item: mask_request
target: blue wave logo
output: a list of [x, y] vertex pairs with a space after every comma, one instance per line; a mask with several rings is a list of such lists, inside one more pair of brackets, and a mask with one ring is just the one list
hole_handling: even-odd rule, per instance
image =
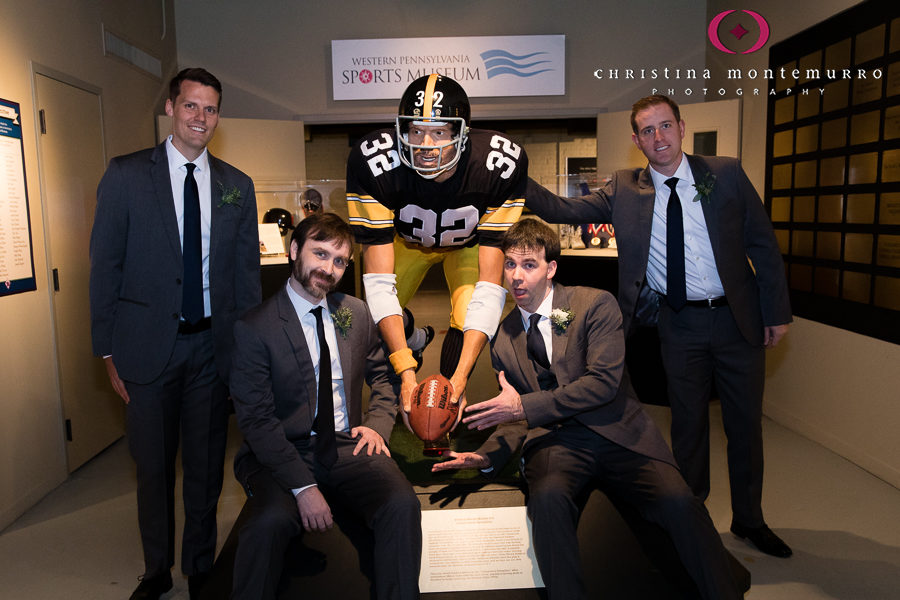
[[528, 77], [555, 70], [551, 68], [539, 68], [535, 70], [529, 70], [552, 61], [546, 60], [532, 60], [536, 57], [548, 54], [547, 52], [536, 52], [524, 55], [518, 56], [501, 49], [487, 50], [480, 55], [484, 62], [488, 79], [501, 75], [507, 74], [519, 77]]

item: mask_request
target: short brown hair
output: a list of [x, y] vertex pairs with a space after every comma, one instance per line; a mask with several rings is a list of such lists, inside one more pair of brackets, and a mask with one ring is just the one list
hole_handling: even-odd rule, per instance
[[181, 85], [184, 80], [193, 81], [211, 87], [217, 91], [219, 98], [217, 106], [221, 107], [222, 92], [222, 88], [221, 84], [217, 78], [203, 68], [187, 68], [182, 70], [170, 81], [169, 90], [169, 100], [174, 104], [181, 91]]
[[349, 226], [339, 215], [329, 212], [313, 213], [301, 221], [294, 230], [291, 237], [291, 243], [296, 241], [300, 250], [306, 240], [343, 242], [352, 245], [352, 234]]
[[526, 218], [520, 220], [508, 229], [501, 242], [500, 248], [505, 254], [510, 250], [517, 250], [534, 251], [543, 250], [545, 259], [548, 263], [559, 258], [561, 250], [560, 246], [559, 235], [544, 222], [531, 218]]
[[637, 134], [638, 130], [636, 122], [636, 115], [640, 112], [655, 105], [662, 104], [667, 104], [671, 108], [677, 122], [681, 121], [679, 106], [670, 97], [660, 94], [655, 94], [642, 98], [633, 104], [630, 119], [631, 125], [634, 133]]

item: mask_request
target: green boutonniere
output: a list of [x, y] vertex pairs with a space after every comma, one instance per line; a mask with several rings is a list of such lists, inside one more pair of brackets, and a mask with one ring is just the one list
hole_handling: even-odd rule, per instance
[[331, 313], [332, 319], [336, 328], [343, 338], [347, 339], [348, 333], [352, 326], [352, 311], [347, 307], [341, 307], [335, 312]]
[[569, 308], [555, 308], [550, 313], [549, 317], [554, 329], [559, 333], [564, 333], [576, 314]]
[[235, 186], [231, 186], [227, 190], [222, 182], [217, 182], [221, 193], [221, 198], [218, 204], [219, 209], [220, 208], [227, 205], [241, 206], [241, 197], [242, 199], [241, 191]]
[[696, 202], [702, 199], [703, 201], [709, 202], [711, 193], [712, 193], [717, 176], [707, 171], [702, 181], [693, 183], [693, 185], [698, 192], [692, 201]]

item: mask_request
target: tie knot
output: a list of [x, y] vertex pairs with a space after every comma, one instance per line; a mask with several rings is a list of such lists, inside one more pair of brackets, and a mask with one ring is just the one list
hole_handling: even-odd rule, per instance
[[674, 193], [676, 187], [679, 180], [677, 177], [671, 177], [665, 181], [665, 183]]
[[318, 321], [322, 318], [322, 313], [323, 307], [321, 306], [314, 306], [309, 312], [314, 314], [314, 315]]
[[530, 328], [536, 328], [541, 318], [541, 315], [537, 313], [533, 313], [529, 318], [530, 326]]
[[189, 176], [192, 175], [193, 172], [196, 167], [196, 164], [192, 163], [187, 163], [184, 165], [186, 169]]

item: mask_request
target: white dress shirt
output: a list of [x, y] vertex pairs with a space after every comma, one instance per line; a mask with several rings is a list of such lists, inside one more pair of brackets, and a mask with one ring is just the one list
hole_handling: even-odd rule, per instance
[[347, 415], [345, 394], [342, 371], [334, 324], [325, 299], [316, 304], [312, 304], [295, 292], [288, 282], [287, 291], [301, 324], [314, 367], [317, 384], [319, 380], [320, 366], [320, 352], [317, 332], [315, 315], [309, 312], [318, 305], [323, 307], [322, 313], [325, 336], [329, 349], [331, 360], [332, 389], [335, 431], [349, 432], [349, 420]]
[[200, 202], [201, 224], [202, 281], [203, 288], [204, 316], [208, 318], [211, 314], [211, 309], [209, 285], [209, 259], [211, 220], [211, 181], [208, 159], [208, 154], [206, 149], [193, 161], [186, 159], [175, 147], [172, 143], [172, 134], [166, 139], [166, 149], [171, 186], [173, 195], [180, 240], [183, 249], [184, 191], [184, 183], [187, 172], [185, 165], [190, 162], [196, 165], [193, 174], [197, 184]]
[[[319, 346], [316, 321], [315, 315], [310, 312], [315, 306], [323, 306], [322, 316], [325, 336], [329, 349], [331, 359], [332, 389], [335, 431], [349, 431], [349, 420], [347, 415], [346, 402], [342, 370], [333, 321], [324, 297], [318, 304], [312, 304], [295, 292], [288, 281], [286, 288], [290, 300], [300, 321], [314, 367], [317, 385], [319, 380], [321, 352]], [[312, 484], [291, 490], [295, 497], [302, 491], [317, 484]], [[314, 430], [310, 435], [315, 435]]]
[[549, 317], [552, 310], [553, 296], [553, 287], [533, 314], [518, 306], [526, 333], [527, 333], [530, 327], [530, 319], [531, 315], [536, 313], [542, 315], [537, 325], [539, 333], [543, 339], [548, 359], [552, 361], [552, 329]]
[[[704, 300], [724, 296], [724, 290], [718, 273], [701, 202], [708, 200], [694, 200], [697, 194], [692, 173], [686, 156], [682, 153], [682, 161], [673, 176], [678, 178], [676, 189], [681, 203], [683, 216], [686, 289], [688, 300]], [[651, 288], [663, 294], [667, 293], [666, 272], [666, 214], [671, 190], [664, 182], [670, 178], [658, 172], [651, 166], [650, 171], [656, 194], [653, 211], [648, 265], [646, 276]]]

